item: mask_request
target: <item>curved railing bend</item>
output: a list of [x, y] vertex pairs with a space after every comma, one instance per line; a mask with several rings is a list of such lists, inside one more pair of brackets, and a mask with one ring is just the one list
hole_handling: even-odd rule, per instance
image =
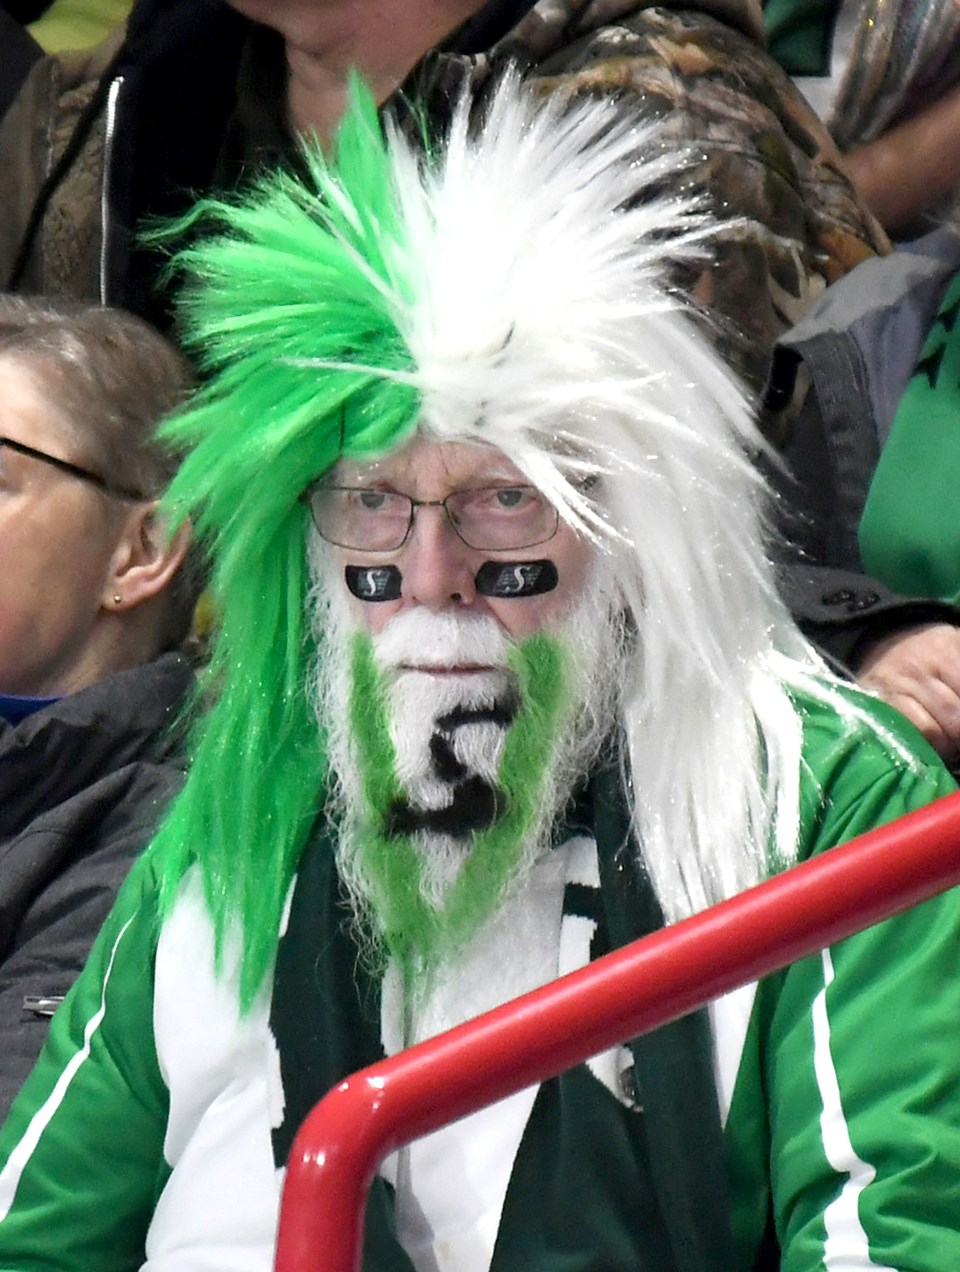
[[324, 1098], [305, 1119], [291, 1151], [282, 1201], [275, 1272], [360, 1272], [366, 1193], [383, 1158], [410, 1141], [687, 1013], [731, 989], [765, 975], [960, 883], [960, 795], [959, 791], [786, 872], [696, 916], [647, 937], [474, 1020], [352, 1075]]

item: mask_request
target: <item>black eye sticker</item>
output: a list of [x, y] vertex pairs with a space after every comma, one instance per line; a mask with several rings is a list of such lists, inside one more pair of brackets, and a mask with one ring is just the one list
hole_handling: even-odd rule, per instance
[[347, 586], [350, 592], [360, 600], [373, 603], [400, 599], [402, 576], [397, 566], [391, 565], [364, 567], [352, 565], [346, 565], [344, 573]]
[[545, 593], [554, 589], [558, 583], [558, 574], [555, 564], [549, 559], [507, 563], [491, 561], [484, 562], [477, 574], [475, 581], [477, 591], [485, 596], [504, 599], [513, 598], [521, 599]]

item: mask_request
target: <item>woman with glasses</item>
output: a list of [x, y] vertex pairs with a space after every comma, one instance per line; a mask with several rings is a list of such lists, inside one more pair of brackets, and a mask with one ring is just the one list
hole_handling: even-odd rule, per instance
[[173, 728], [193, 675], [179, 648], [189, 631], [194, 592], [184, 564], [188, 532], [169, 536], [155, 502], [176, 462], [154, 439], [155, 426], [186, 394], [191, 378], [184, 362], [166, 341], [138, 319], [109, 309], [0, 296], [0, 1117], [6, 1109], [44, 1041], [47, 1020], [77, 972], [133, 856], [143, 846], [180, 776]]

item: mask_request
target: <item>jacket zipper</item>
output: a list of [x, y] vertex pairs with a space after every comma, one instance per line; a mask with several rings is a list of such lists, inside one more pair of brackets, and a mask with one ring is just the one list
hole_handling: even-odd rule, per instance
[[101, 305], [108, 304], [109, 287], [108, 268], [112, 231], [109, 202], [109, 195], [111, 184], [115, 127], [119, 99], [125, 77], [121, 75], [112, 80], [107, 96], [103, 171], [100, 198], [101, 226], [101, 241], [99, 271], [99, 296]]

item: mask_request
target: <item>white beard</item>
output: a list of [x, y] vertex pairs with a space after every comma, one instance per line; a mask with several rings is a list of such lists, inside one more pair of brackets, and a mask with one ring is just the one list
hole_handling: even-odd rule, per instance
[[[397, 774], [411, 805], [428, 813], [452, 807], [454, 787], [439, 774], [434, 749], [440, 744], [449, 747], [449, 756], [465, 773], [492, 790], [496, 789], [507, 724], [487, 719], [463, 723], [445, 731], [439, 723], [450, 714], [502, 707], [511, 710], [517, 696], [515, 677], [506, 664], [511, 645], [499, 624], [490, 617], [465, 617], [450, 613], [437, 615], [421, 608], [400, 613], [373, 642], [377, 661], [388, 674], [391, 736], [396, 754]], [[470, 842], [462, 835], [423, 830], [417, 832], [424, 860], [423, 895], [438, 906], [458, 874]], [[439, 677], [416, 669], [422, 665], [478, 665], [491, 670]]]
[[[374, 641], [377, 662], [389, 675], [392, 738], [397, 756], [397, 773], [413, 801], [431, 809], [449, 804], [449, 785], [437, 779], [429, 748], [439, 720], [451, 711], [486, 707], [515, 698], [515, 680], [506, 663], [510, 647], [502, 628], [491, 618], [462, 619], [454, 615], [434, 615], [422, 609], [400, 613]], [[496, 777], [505, 731], [496, 724], [480, 722], [458, 728], [454, 749], [461, 762], [492, 782]], [[417, 669], [423, 665], [480, 665], [492, 669], [456, 675], [436, 676]]]
[[[395, 749], [397, 776], [412, 807], [429, 812], [451, 807], [452, 784], [438, 775], [434, 751], [443, 718], [451, 712], [517, 703], [516, 678], [506, 663], [513, 643], [495, 618], [447, 611], [439, 615], [420, 608], [400, 612], [374, 640], [375, 658], [387, 676], [391, 738]], [[539, 815], [516, 866], [511, 888], [524, 876], [532, 862], [551, 847], [553, 827], [577, 783], [589, 769], [617, 719], [619, 686], [616, 672], [622, 638], [606, 570], [599, 562], [584, 596], [553, 630], [571, 656], [570, 710], [547, 772], [530, 775], [540, 788]], [[340, 826], [338, 862], [345, 883], [359, 911], [371, 899], [362, 874], [355, 867], [361, 799], [361, 779], [349, 725], [350, 679], [348, 641], [359, 628], [340, 579], [333, 575], [319, 548], [314, 559], [314, 621], [323, 637], [324, 653], [313, 690], [318, 720], [327, 734], [330, 763], [338, 781]], [[495, 791], [507, 729], [504, 724], [486, 720], [460, 724], [446, 733], [453, 760]], [[422, 896], [438, 908], [456, 879], [471, 847], [471, 837], [419, 830], [414, 835], [423, 860]], [[439, 676], [416, 670], [426, 665], [490, 667], [489, 671]]]

